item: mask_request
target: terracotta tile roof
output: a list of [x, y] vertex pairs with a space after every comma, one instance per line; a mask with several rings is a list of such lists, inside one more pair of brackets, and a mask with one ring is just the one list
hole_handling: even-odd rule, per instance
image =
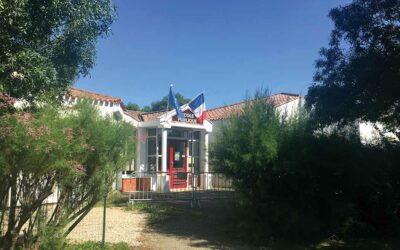
[[137, 121], [143, 121], [142, 116], [141, 118], [141, 113], [143, 112], [139, 111], [125, 110], [124, 113], [125, 114], [130, 117]]
[[157, 111], [153, 112], [145, 112], [141, 114], [141, 115], [143, 119], [143, 121], [148, 121], [153, 120], [160, 116], [160, 115], [165, 114], [165, 111]]
[[[240, 114], [245, 106], [245, 102], [241, 102], [239, 103], [231, 104], [225, 106], [207, 110], [206, 113], [206, 119], [210, 121], [221, 120], [229, 118], [235, 115], [236, 115]], [[279, 93], [266, 97], [269, 102], [273, 103], [277, 107], [290, 102], [297, 99], [302, 98], [301, 96], [295, 94], [283, 93]]]
[[72, 97], [79, 98], [88, 98], [93, 100], [109, 102], [113, 103], [117, 103], [121, 104], [123, 99], [115, 97], [101, 94], [92, 92], [90, 91], [79, 89], [72, 87], [71, 87], [69, 92]]
[[[221, 120], [229, 118], [235, 115], [240, 114], [245, 106], [245, 102], [241, 102], [239, 103], [232, 104], [212, 109], [206, 111], [206, 119], [210, 121]], [[138, 121], [149, 121], [157, 119], [161, 115], [166, 112], [164, 111], [146, 112], [126, 110], [124, 113], [129, 116]], [[297, 99], [302, 98], [301, 96], [294, 94], [284, 93], [275, 94], [267, 97], [267, 101], [271, 102], [278, 107], [282, 105]]]
[[164, 111], [146, 112], [127, 110], [124, 113], [129, 116], [138, 121], [149, 121], [157, 119], [158, 117], [164, 113], [166, 112]]

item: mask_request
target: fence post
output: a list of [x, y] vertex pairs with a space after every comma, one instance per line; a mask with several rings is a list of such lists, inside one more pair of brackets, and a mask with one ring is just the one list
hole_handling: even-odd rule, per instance
[[193, 166], [191, 171], [192, 175], [191, 173], [192, 183], [192, 193], [191, 208], [194, 208], [195, 204], [196, 197], [195, 196], [195, 175], [193, 170]]
[[102, 234], [102, 249], [105, 250], [105, 239], [106, 233], [105, 235], [106, 227], [106, 208], [107, 198], [107, 194], [106, 191], [103, 195], [103, 217]]

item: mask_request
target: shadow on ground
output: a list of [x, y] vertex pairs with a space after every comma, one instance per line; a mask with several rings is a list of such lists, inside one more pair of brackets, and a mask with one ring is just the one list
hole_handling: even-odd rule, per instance
[[[146, 249], [150, 250], [161, 249], [175, 249], [173, 250], [188, 249], [260, 249], [283, 250], [388, 250], [395, 250], [400, 249], [400, 242], [396, 239], [357, 239], [346, 242], [338, 240], [323, 240], [319, 241], [298, 243], [289, 241], [279, 241], [273, 242], [261, 248], [251, 245], [247, 242], [243, 242], [237, 239], [228, 226], [233, 224], [229, 221], [228, 200], [205, 200], [200, 202], [202, 208], [190, 208], [190, 203], [182, 201], [167, 202], [159, 203], [160, 207], [167, 211], [164, 216], [158, 217], [149, 223], [141, 240], [143, 244], [139, 249]], [[153, 209], [156, 210], [157, 204]]]
[[229, 233], [229, 219], [226, 210], [226, 200], [205, 200], [200, 202], [201, 207], [191, 208], [188, 201], [177, 202], [179, 201], [163, 203], [169, 207], [170, 213], [168, 218], [159, 223], [150, 224], [148, 231], [142, 240], [147, 248], [152, 249], [188, 249], [192, 248], [201, 249], [255, 249], [255, 248], [237, 240]]

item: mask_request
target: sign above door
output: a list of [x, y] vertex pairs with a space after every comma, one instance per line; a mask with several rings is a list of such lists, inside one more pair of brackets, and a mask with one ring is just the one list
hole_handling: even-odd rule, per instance
[[174, 115], [172, 118], [173, 121], [176, 121], [186, 123], [195, 124], [199, 124], [199, 123], [195, 115], [189, 110], [185, 110], [183, 113], [184, 117], [182, 118], [178, 118], [177, 115]]

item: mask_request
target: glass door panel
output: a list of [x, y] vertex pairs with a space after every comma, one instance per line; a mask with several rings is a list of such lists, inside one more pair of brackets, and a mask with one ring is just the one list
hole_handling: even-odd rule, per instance
[[187, 167], [186, 169], [187, 163], [187, 141], [179, 140], [168, 140], [168, 148], [169, 150], [167, 159], [170, 176], [170, 188], [187, 188]]

